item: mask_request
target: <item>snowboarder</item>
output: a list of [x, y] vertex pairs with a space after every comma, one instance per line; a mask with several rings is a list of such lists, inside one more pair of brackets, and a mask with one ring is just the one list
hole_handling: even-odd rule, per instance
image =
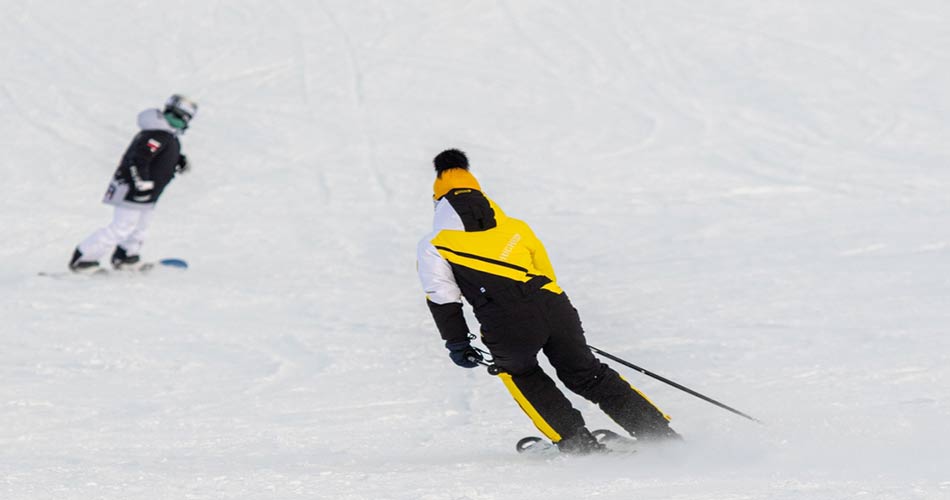
[[176, 174], [186, 172], [191, 168], [188, 159], [182, 152], [178, 136], [185, 132], [197, 111], [197, 104], [185, 97], [177, 94], [168, 98], [162, 110], [155, 108], [143, 110], [138, 116], [138, 125], [141, 130], [133, 139], [116, 170], [102, 201], [115, 207], [112, 222], [88, 236], [77, 246], [68, 266], [73, 272], [90, 272], [99, 268], [99, 259], [112, 250], [111, 263], [115, 269], [135, 268], [141, 264], [139, 252], [142, 245], [158, 199]]
[[490, 352], [504, 385], [541, 433], [557, 445], [561, 452], [585, 454], [604, 450], [587, 428], [582, 416], [538, 365], [537, 354], [543, 351], [563, 383], [574, 392], [595, 403], [618, 424], [640, 441], [680, 438], [668, 423], [670, 418], [606, 364], [599, 361], [588, 348], [577, 311], [558, 284], [544, 246], [525, 222], [506, 216], [496, 203], [484, 195], [478, 182], [470, 172], [466, 154], [452, 148], [435, 156], [434, 209], [434, 231], [419, 241], [417, 267], [429, 308], [452, 361], [464, 368], [475, 368], [484, 357], [471, 346], [469, 330], [462, 309], [462, 296], [470, 304], [481, 327], [481, 339]]

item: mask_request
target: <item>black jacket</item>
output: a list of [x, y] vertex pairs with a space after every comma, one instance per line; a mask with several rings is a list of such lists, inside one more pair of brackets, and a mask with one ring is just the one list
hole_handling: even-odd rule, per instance
[[[133, 203], [152, 203], [156, 202], [165, 188], [175, 176], [177, 167], [181, 161], [180, 142], [174, 134], [160, 130], [144, 130], [136, 135], [123, 157], [114, 175], [115, 180], [128, 184], [130, 188], [125, 197], [125, 201]], [[135, 176], [144, 181], [153, 181], [152, 189], [143, 191], [138, 189]]]
[[159, 109], [152, 109], [141, 112], [138, 119], [141, 131], [133, 138], [113, 176], [112, 181], [103, 201], [110, 204], [143, 207], [155, 204], [180, 167], [185, 164], [185, 157], [181, 153], [181, 145], [175, 130], [166, 122]]

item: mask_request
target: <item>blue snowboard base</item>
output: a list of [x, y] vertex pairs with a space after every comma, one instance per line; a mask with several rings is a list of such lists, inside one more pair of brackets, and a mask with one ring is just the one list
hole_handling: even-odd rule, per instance
[[187, 269], [188, 265], [186, 261], [182, 259], [172, 258], [158, 260], [158, 264], [164, 266], [183, 269]]

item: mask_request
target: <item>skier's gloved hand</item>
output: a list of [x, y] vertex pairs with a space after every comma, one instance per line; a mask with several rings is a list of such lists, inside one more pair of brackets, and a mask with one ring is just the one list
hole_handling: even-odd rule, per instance
[[183, 174], [188, 172], [191, 170], [192, 166], [185, 155], [181, 154], [175, 168], [176, 173], [181, 173]]
[[137, 165], [131, 165], [129, 168], [130, 173], [134, 190], [138, 192], [148, 192], [154, 190], [154, 181], [143, 179], [139, 172]]
[[471, 343], [467, 340], [461, 341], [447, 341], [445, 345], [449, 352], [449, 356], [456, 365], [466, 368], [474, 368], [478, 366], [478, 363], [468, 358], [474, 358], [480, 361], [484, 359], [481, 353], [471, 346]]
[[134, 179], [134, 184], [135, 190], [139, 192], [148, 192], [154, 190], [154, 182], [149, 180]]

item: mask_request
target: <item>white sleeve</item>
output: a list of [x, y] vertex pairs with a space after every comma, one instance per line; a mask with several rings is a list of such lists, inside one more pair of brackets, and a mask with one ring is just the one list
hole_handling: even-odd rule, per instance
[[428, 300], [436, 304], [461, 303], [461, 291], [456, 282], [450, 265], [440, 254], [431, 242], [431, 236], [421, 240], [417, 249], [417, 269], [422, 286]]

